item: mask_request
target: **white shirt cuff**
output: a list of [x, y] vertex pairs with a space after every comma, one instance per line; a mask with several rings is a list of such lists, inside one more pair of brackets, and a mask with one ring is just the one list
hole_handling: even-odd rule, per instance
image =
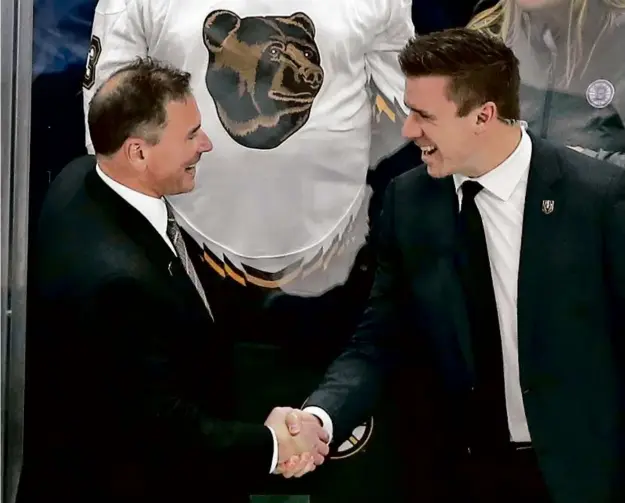
[[333, 434], [333, 426], [332, 421], [330, 417], [327, 412], [320, 408], [315, 406], [304, 407], [303, 411], [311, 414], [317, 417], [321, 421], [323, 429], [325, 430], [329, 437], [329, 442], [333, 441], [332, 440]]
[[270, 430], [273, 440], [273, 453], [270, 472], [269, 473], [271, 474], [276, 470], [278, 462], [278, 442], [277, 437], [274, 430], [270, 427], [268, 426], [266, 427]]

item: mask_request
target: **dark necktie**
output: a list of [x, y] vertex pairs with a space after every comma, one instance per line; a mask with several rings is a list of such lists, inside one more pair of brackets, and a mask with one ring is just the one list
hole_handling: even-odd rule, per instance
[[169, 203], [165, 201], [167, 212], [167, 224], [166, 233], [173, 245], [185, 271], [189, 277], [205, 305], [211, 317], [214, 319], [211, 309], [200, 281], [193, 264], [188, 254], [179, 226], [176, 221], [171, 207]]
[[507, 421], [501, 335], [488, 253], [482, 219], [475, 202], [475, 197], [483, 188], [478, 182], [467, 181], [462, 184], [462, 196], [461, 209], [458, 221], [459, 225], [459, 271], [467, 308], [475, 367], [475, 385], [469, 401], [469, 439], [471, 444], [486, 449], [495, 449], [506, 446], [509, 441], [509, 430]]

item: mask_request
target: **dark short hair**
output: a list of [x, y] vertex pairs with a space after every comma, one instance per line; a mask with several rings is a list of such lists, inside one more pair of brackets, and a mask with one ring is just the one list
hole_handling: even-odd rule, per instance
[[465, 116], [473, 109], [489, 101], [496, 103], [500, 120], [518, 120], [520, 116], [519, 95], [520, 80], [519, 71], [519, 61], [510, 49], [499, 39], [488, 34], [464, 28], [455, 28], [416, 37], [410, 40], [400, 53], [399, 62], [402, 70], [406, 77], [441, 76], [449, 78], [448, 98], [456, 103], [459, 116]]
[[[116, 71], [96, 92], [91, 101], [88, 113], [88, 125], [92, 143], [95, 153], [108, 156], [118, 151], [129, 137], [137, 136], [153, 144], [158, 143], [162, 129], [166, 124], [167, 119], [166, 106], [172, 101], [184, 101], [191, 95], [190, 82], [190, 74], [177, 69], [148, 57], [140, 58]], [[119, 80], [107, 87], [112, 79]]]

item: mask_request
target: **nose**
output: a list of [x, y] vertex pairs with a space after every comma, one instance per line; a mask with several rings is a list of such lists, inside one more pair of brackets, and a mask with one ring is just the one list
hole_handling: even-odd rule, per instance
[[423, 130], [416, 120], [409, 115], [404, 122], [402, 129], [402, 137], [409, 139], [417, 139], [423, 137]]
[[303, 75], [304, 81], [311, 85], [313, 88], [317, 88], [322, 84], [323, 80], [323, 74], [321, 70], [316, 68], [307, 68], [303, 70]]
[[199, 146], [198, 151], [199, 149], [199, 153], [204, 153], [209, 152], [213, 149], [213, 145], [211, 141], [204, 131], [201, 131]]

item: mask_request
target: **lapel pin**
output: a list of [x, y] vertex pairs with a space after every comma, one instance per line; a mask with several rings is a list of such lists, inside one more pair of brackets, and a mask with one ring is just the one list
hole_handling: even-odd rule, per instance
[[542, 212], [545, 214], [551, 214], [554, 210], [555, 204], [553, 200], [543, 200], [542, 203]]
[[168, 269], [170, 276], [174, 277], [173, 276], [172, 267], [173, 266], [173, 262], [170, 262], [168, 265]]

